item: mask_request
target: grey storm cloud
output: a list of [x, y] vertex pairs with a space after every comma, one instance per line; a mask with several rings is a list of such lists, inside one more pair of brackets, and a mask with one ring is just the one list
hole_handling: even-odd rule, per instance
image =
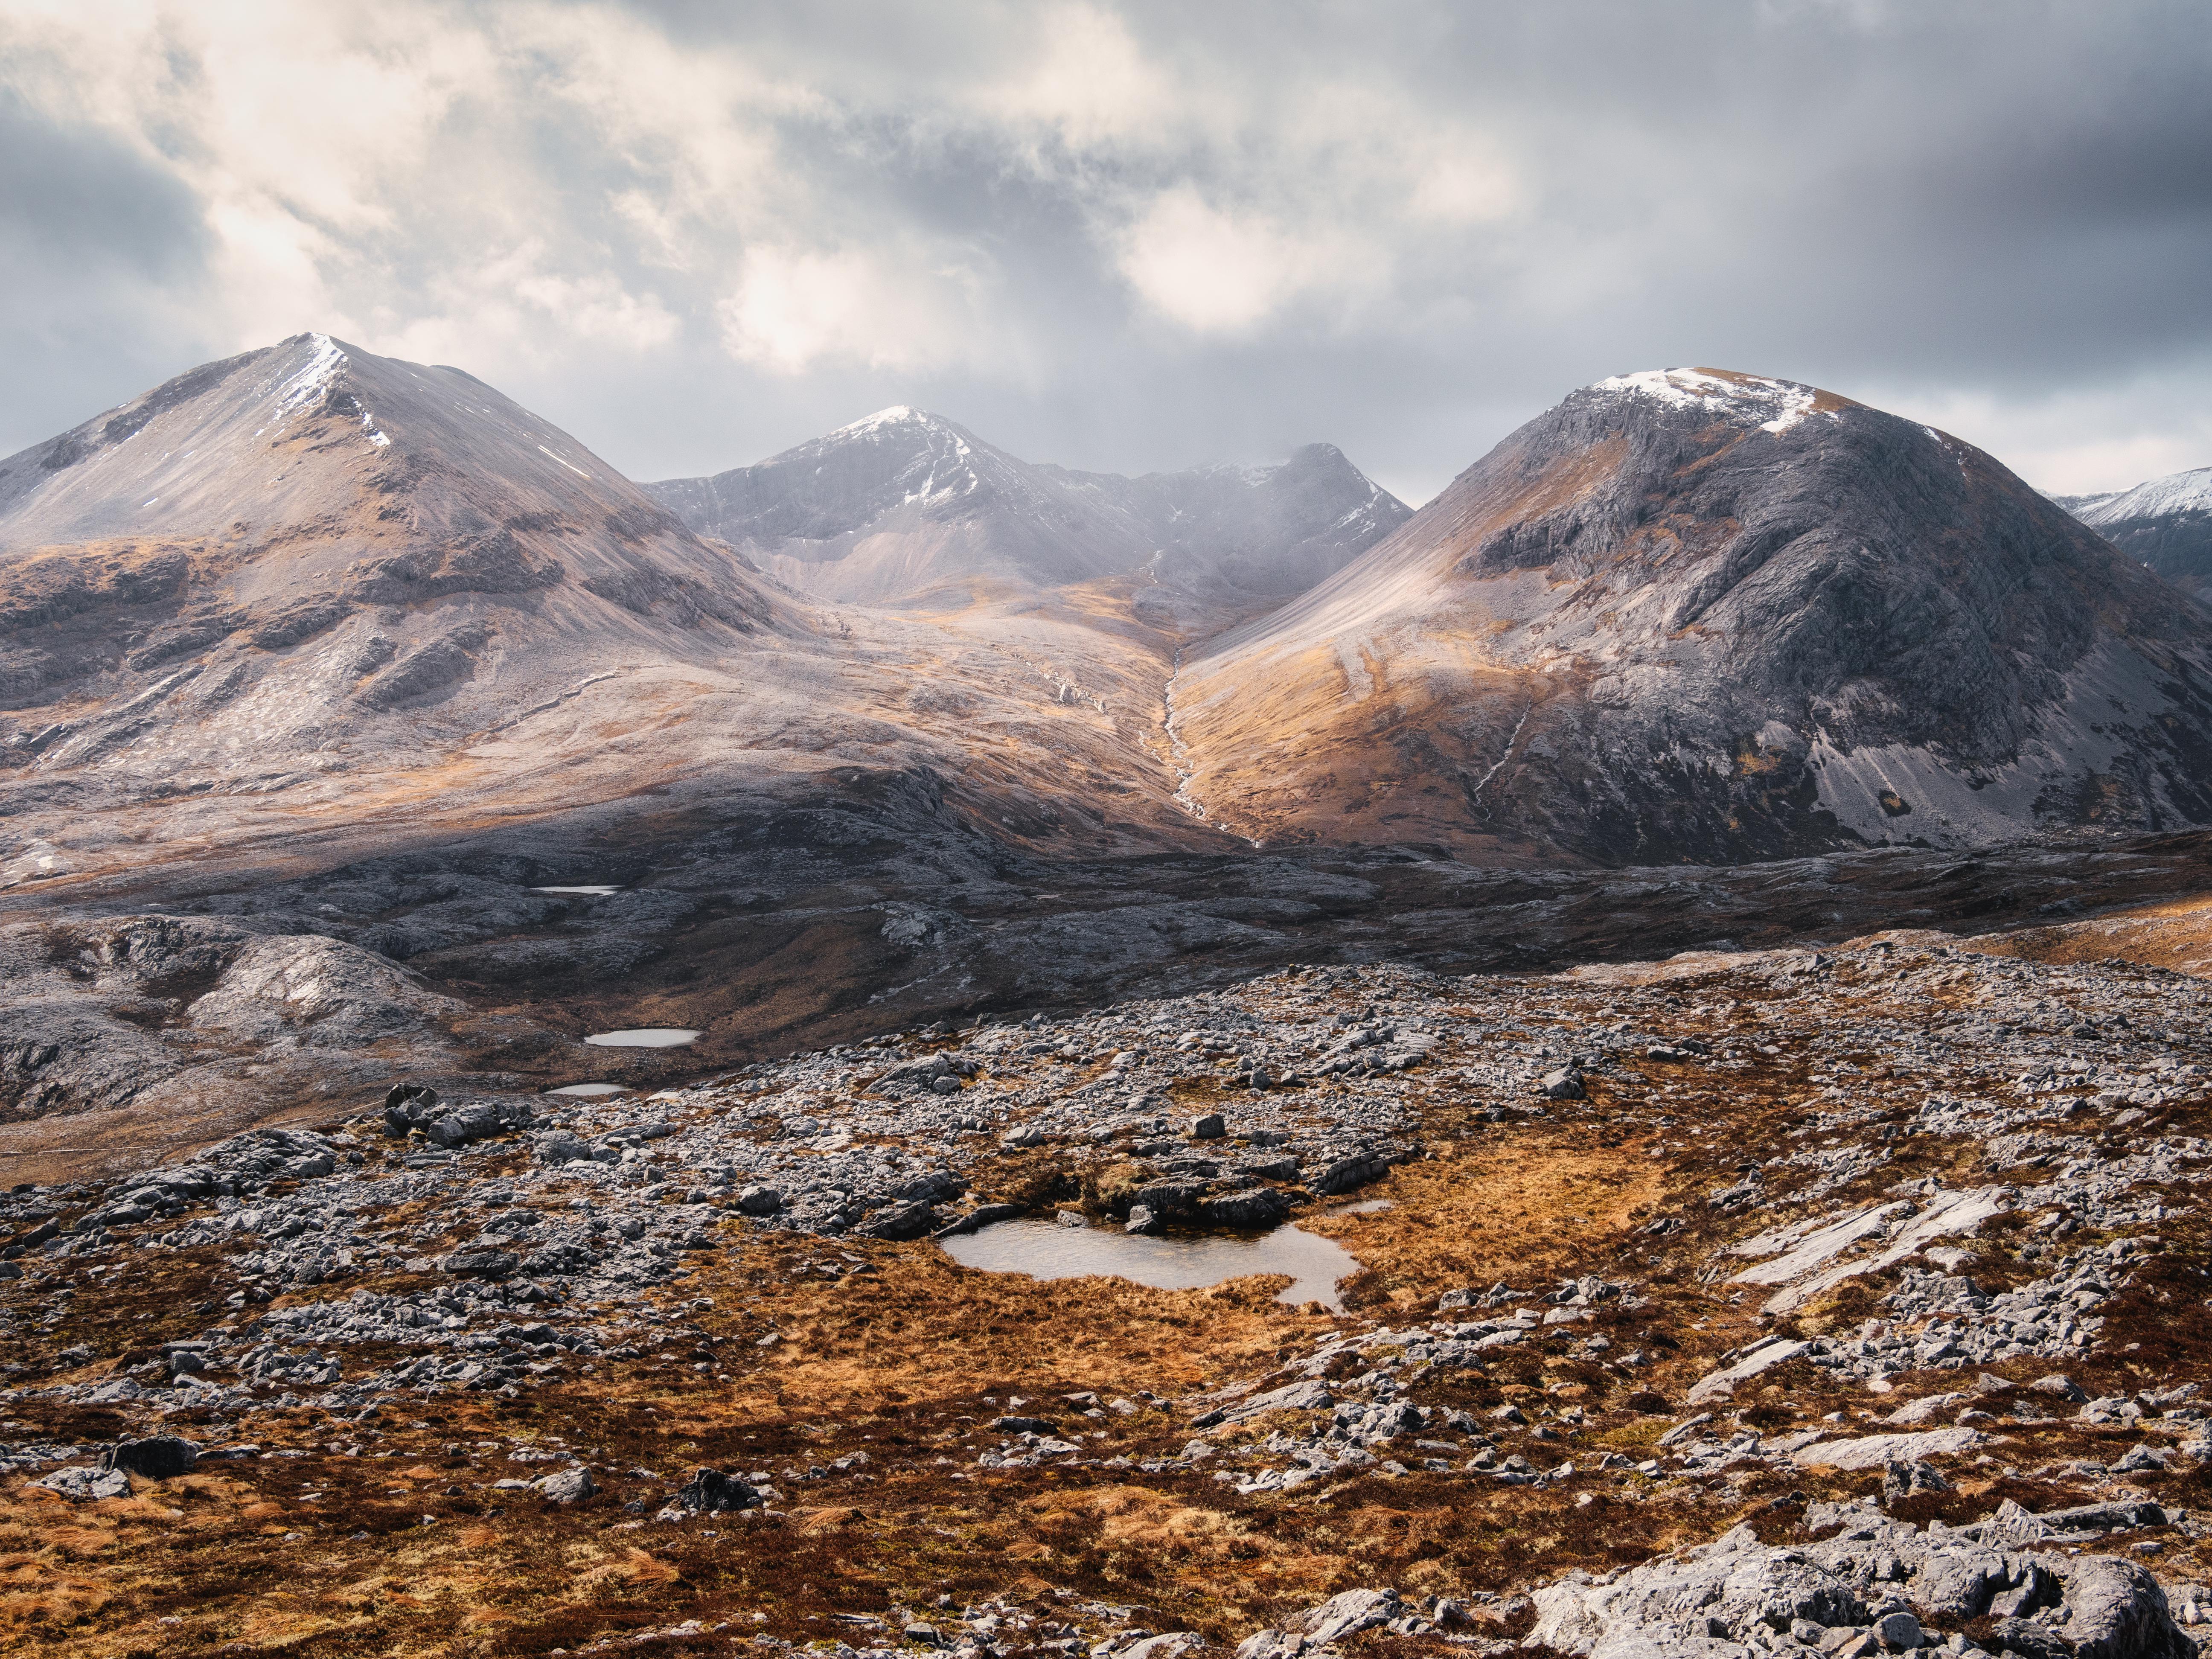
[[2212, 40], [2201, 3], [1971, 3], [1406, 4], [625, 4], [136, 5], [0, 3], [1, 452], [30, 444], [193, 362], [312, 327], [395, 355], [460, 364], [548, 416], [637, 477], [698, 472], [744, 462], [893, 402], [934, 407], [1024, 457], [1128, 471], [1273, 456], [1322, 438], [1415, 501], [1573, 386], [1623, 370], [1694, 362], [1807, 380], [1958, 430], [2049, 488], [2111, 487], [2212, 459], [2205, 271], [2212, 269]]

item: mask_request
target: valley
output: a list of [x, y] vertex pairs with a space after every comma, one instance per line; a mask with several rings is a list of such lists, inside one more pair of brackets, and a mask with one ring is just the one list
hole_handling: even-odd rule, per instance
[[945, 417], [899, 405], [746, 467], [640, 485], [472, 376], [308, 335], [195, 369], [0, 465], [0, 1648], [27, 1652], [661, 1653], [1124, 1659], [1831, 1654], [2185, 1656], [2212, 1607], [2203, 1521], [2212, 992], [2212, 621], [2190, 595], [1970, 445], [1823, 390], [1717, 368], [1620, 375], [1570, 393], [1414, 511], [1323, 442], [1277, 462], [1121, 477], [1022, 460]]

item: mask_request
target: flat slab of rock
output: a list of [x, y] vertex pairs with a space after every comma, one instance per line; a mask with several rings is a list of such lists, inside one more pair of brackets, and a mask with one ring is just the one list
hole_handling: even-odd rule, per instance
[[1713, 1396], [1730, 1393], [1735, 1385], [1806, 1351], [1810, 1343], [1801, 1340], [1781, 1340], [1765, 1344], [1729, 1366], [1706, 1375], [1692, 1386], [1686, 1395], [1687, 1403], [1696, 1404]]
[[1892, 1462], [1908, 1463], [1930, 1456], [1960, 1454], [1982, 1443], [1984, 1437], [1973, 1428], [1954, 1426], [1922, 1432], [1863, 1437], [1852, 1439], [1824, 1440], [1802, 1448], [1792, 1455], [1797, 1463], [1850, 1470], [1881, 1468]]

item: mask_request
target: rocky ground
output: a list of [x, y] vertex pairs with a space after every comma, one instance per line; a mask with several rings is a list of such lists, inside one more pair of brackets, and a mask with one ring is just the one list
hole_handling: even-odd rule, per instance
[[[898, 1027], [1194, 993], [1292, 963], [1413, 963], [1438, 973], [1520, 972], [1694, 949], [1763, 949], [1897, 924], [1987, 930], [2042, 923], [2033, 949], [2094, 958], [2118, 952], [2188, 969], [2206, 957], [2194, 913], [2212, 878], [2212, 835], [2066, 836], [1972, 855], [1899, 848], [1730, 868], [1686, 866], [1540, 872], [1484, 869], [1421, 846], [1067, 861], [965, 829], [930, 779], [900, 774], [840, 794], [775, 799], [738, 793], [665, 818], [587, 813], [404, 854], [337, 863], [294, 877], [222, 863], [0, 895], [0, 1170], [39, 1182], [125, 1174], [264, 1123], [326, 1123], [337, 1102], [372, 1100], [398, 1079], [455, 1090], [515, 1092], [597, 1080], [647, 1091], [713, 1070], [866, 1038]], [[695, 1046], [660, 1051], [586, 1047], [585, 1034], [638, 1025], [697, 1029]]]
[[[2181, 1655], [2211, 1597], [2197, 1493], [2206, 1482], [2211, 1237], [2193, 1189], [2212, 1161], [2212, 987], [2162, 969], [2006, 956], [2018, 943], [1902, 933], [1817, 951], [1711, 954], [1513, 979], [1370, 965], [1285, 969], [1234, 987], [1060, 1015], [997, 1015], [746, 1066], [679, 1087], [588, 1097], [401, 1091], [348, 1122], [250, 1132], [127, 1180], [19, 1186], [2, 1200], [0, 1637], [17, 1650], [84, 1653], [951, 1652], [1158, 1659], [1203, 1646], [1262, 1659], [1336, 1650], [1686, 1653], [1923, 1651]], [[1285, 1216], [1358, 1257], [1336, 1307], [1279, 1302], [1280, 1276], [1183, 1291], [964, 1269], [931, 1237], [1031, 1213], [1106, 1231], [1249, 1231]]]

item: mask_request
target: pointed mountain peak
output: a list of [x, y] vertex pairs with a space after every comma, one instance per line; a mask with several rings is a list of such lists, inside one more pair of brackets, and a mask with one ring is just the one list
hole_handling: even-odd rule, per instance
[[957, 434], [963, 430], [954, 422], [933, 412], [902, 404], [890, 406], [830, 432], [819, 441], [827, 442], [844, 438], [862, 436], [900, 428]]

